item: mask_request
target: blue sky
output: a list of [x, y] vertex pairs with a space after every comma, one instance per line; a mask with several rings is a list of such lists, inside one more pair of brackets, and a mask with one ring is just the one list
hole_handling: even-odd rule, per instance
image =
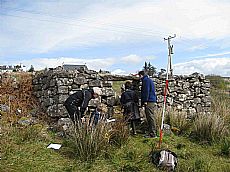
[[174, 74], [189, 74], [196, 72], [207, 74], [215, 74], [225, 76], [230, 76], [230, 1], [204, 0], [182, 0], [178, 1], [168, 0], [153, 0], [149, 1], [139, 0], [76, 0], [0, 0], [0, 65], [15, 65], [21, 63], [26, 65], [28, 69], [32, 65], [38, 70], [48, 67], [55, 67], [62, 64], [87, 64], [88, 67], [95, 70], [103, 69], [112, 71], [113, 73], [122, 74], [134, 73], [141, 69], [145, 61], [149, 62], [159, 69], [166, 68], [167, 62], [167, 43], [163, 38], [176, 34], [176, 38], [171, 41], [174, 46], [173, 63]]

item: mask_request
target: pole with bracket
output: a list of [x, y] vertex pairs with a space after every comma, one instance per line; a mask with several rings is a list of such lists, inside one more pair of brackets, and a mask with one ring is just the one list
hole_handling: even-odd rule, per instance
[[167, 66], [166, 79], [166, 83], [164, 91], [164, 102], [163, 107], [162, 118], [160, 131], [160, 135], [158, 147], [160, 148], [162, 143], [163, 137], [163, 133], [164, 119], [166, 107], [166, 99], [168, 91], [168, 86], [169, 70], [171, 75], [172, 75], [172, 65], [171, 54], [173, 54], [173, 46], [170, 45], [170, 40], [176, 37], [175, 33], [174, 36], [170, 36], [167, 38], [165, 38], [163, 39], [168, 41], [168, 61]]

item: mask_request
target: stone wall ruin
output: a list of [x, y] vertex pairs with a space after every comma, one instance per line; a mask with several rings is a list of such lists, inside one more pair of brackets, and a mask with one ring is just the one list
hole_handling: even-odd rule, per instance
[[[65, 70], [61, 68], [57, 68], [55, 69], [51, 69], [40, 72], [35, 74], [33, 81], [34, 94], [38, 99], [41, 104], [42, 109], [51, 117], [67, 117], [68, 114], [63, 105], [64, 102], [68, 96], [78, 90], [86, 88], [100, 87], [102, 91], [102, 95], [99, 99], [91, 100], [89, 104], [89, 109], [95, 108], [99, 102], [104, 103], [107, 107], [108, 113], [110, 117], [113, 113], [113, 108], [116, 96], [112, 86], [113, 81], [118, 81], [133, 80], [137, 84], [135, 88], [140, 88], [139, 78], [132, 76], [121, 76], [113, 75], [109, 74], [103, 75], [95, 71], [86, 69], [70, 70]], [[174, 76], [169, 79], [169, 94], [167, 98], [167, 106], [176, 108], [177, 110], [186, 112], [189, 117], [197, 113], [203, 112], [208, 113], [210, 112], [211, 101], [210, 92], [210, 83], [203, 75], [196, 73], [188, 76]], [[163, 98], [165, 83], [165, 75], [159, 75], [152, 78], [155, 82], [158, 100], [157, 104], [159, 108], [163, 106]]]

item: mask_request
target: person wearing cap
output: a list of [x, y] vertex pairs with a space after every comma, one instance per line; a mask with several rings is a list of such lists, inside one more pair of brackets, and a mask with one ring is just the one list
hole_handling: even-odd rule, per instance
[[156, 127], [154, 111], [156, 106], [157, 97], [155, 91], [155, 86], [153, 80], [152, 80], [146, 75], [144, 71], [140, 71], [138, 74], [142, 82], [141, 91], [141, 105], [144, 106], [145, 110], [146, 117], [148, 125], [149, 132], [147, 136], [145, 137], [149, 137], [152, 138], [156, 137]]
[[96, 88], [90, 89], [78, 90], [78, 91], [73, 94], [72, 94], [68, 97], [64, 103], [65, 108], [66, 108], [68, 113], [70, 117], [73, 122], [78, 121], [80, 121], [81, 118], [85, 116], [84, 115], [86, 109], [88, 105], [90, 100], [96, 98], [98, 98], [100, 94], [101, 96], [101, 92], [100, 88]]

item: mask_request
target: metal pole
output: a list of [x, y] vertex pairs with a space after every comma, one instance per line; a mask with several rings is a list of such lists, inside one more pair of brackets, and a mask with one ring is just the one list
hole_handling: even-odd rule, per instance
[[176, 36], [175, 34], [172, 38], [170, 35], [167, 39], [165, 37], [164, 40], [168, 40], [168, 51], [169, 49], [168, 58], [167, 68], [166, 77], [166, 83], [164, 91], [164, 98], [163, 107], [162, 118], [161, 123], [160, 134], [159, 143], [158, 147], [160, 148], [162, 143], [163, 137], [163, 129], [164, 121], [166, 106], [166, 99], [167, 101], [166, 97], [167, 99], [168, 85], [169, 72], [170, 70], [172, 76], [172, 69], [171, 54], [173, 54], [172, 50], [173, 46], [170, 45], [170, 39], [175, 38]]

